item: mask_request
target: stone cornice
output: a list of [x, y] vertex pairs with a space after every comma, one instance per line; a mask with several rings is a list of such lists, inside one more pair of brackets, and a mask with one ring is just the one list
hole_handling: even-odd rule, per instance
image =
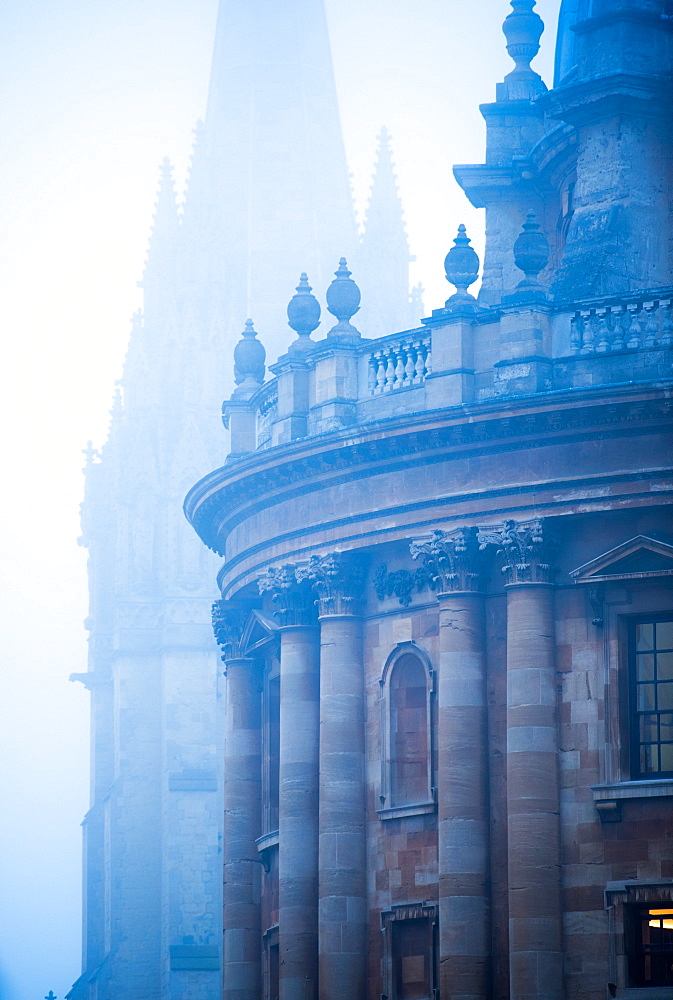
[[562, 391], [504, 400], [492, 400], [417, 414], [409, 414], [266, 450], [208, 475], [192, 488], [185, 502], [186, 515], [205, 543], [223, 556], [223, 528], [228, 532], [254, 509], [267, 509], [287, 498], [359, 475], [376, 475], [402, 462], [407, 468], [416, 461], [428, 461], [434, 452], [443, 460], [486, 453], [490, 450], [510, 450], [543, 446], [554, 440], [567, 442], [588, 435], [593, 438], [637, 432], [652, 424], [670, 419], [673, 405], [666, 391], [671, 385], [666, 383]]

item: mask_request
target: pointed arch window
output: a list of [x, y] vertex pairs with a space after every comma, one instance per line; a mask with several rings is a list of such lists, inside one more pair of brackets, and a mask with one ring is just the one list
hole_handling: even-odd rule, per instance
[[412, 644], [406, 644], [396, 650], [389, 659], [381, 679], [383, 748], [381, 803], [380, 814], [398, 815], [410, 812], [426, 812], [434, 810], [433, 768], [433, 728], [432, 724], [434, 685], [434, 674], [424, 653]]

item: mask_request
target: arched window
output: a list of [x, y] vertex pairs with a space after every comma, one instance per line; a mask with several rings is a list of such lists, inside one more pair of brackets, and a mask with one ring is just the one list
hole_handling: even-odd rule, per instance
[[401, 648], [389, 659], [382, 681], [384, 736], [381, 803], [384, 810], [416, 806], [428, 806], [432, 801], [432, 761], [431, 712], [432, 674], [420, 650]]

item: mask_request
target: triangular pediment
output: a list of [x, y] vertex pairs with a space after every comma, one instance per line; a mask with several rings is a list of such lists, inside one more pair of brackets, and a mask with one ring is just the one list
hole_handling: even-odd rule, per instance
[[574, 570], [570, 574], [577, 583], [627, 579], [633, 579], [673, 575], [673, 545], [640, 535], [606, 552]]
[[257, 610], [253, 610], [249, 616], [242, 635], [241, 646], [242, 653], [246, 655], [258, 650], [267, 644], [277, 640], [279, 629], [278, 624]]

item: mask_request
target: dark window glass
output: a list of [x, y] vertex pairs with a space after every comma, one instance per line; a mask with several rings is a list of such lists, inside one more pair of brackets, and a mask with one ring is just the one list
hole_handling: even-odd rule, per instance
[[656, 903], [631, 907], [628, 915], [630, 924], [627, 928], [628, 938], [630, 986], [639, 988], [673, 986], [673, 903]]
[[393, 924], [393, 952], [395, 976], [395, 1000], [430, 1000], [432, 987], [432, 964], [431, 931], [428, 919], [421, 918], [397, 921]]
[[278, 1000], [279, 996], [279, 945], [275, 944], [270, 947], [269, 952], [269, 974], [270, 1000]]
[[392, 805], [402, 805], [424, 802], [429, 799], [428, 765], [429, 743], [428, 708], [428, 693], [426, 671], [421, 661], [413, 654], [401, 656], [393, 668], [390, 689], [390, 764]]
[[632, 777], [639, 778], [673, 776], [673, 619], [661, 621], [641, 621], [632, 624], [630, 639], [630, 673], [632, 716]]

